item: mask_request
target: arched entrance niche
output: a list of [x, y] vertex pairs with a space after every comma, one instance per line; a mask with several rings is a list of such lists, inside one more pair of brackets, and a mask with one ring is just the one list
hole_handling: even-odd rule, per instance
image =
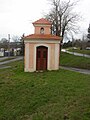
[[39, 46], [37, 47], [36, 48], [36, 70], [47, 70], [48, 60], [48, 47], [44, 46]]

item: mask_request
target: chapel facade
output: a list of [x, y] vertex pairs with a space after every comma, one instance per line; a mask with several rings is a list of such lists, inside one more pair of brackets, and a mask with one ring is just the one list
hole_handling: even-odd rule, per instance
[[61, 37], [55, 36], [57, 35], [52, 35], [51, 32], [51, 25], [53, 24], [46, 19], [42, 18], [34, 22], [33, 23], [35, 29], [34, 30], [34, 34], [30, 34], [30, 35], [24, 37], [25, 50], [24, 63], [24, 71], [27, 72], [41, 71], [42, 69], [42, 71], [47, 70], [58, 70], [59, 68], [60, 54], [59, 56], [60, 52], [60, 45]]

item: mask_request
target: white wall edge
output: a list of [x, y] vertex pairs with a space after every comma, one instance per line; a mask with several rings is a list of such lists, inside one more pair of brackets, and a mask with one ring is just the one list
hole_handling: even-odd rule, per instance
[[24, 43], [40, 43], [38, 44], [45, 43], [54, 43], [59, 44], [60, 42], [60, 40], [43, 40], [39, 39], [41, 40], [24, 40]]

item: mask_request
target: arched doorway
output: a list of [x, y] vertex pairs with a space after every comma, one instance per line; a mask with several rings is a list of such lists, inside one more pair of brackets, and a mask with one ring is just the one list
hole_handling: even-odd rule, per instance
[[48, 48], [44, 46], [39, 46], [38, 48], [37, 46], [36, 53], [36, 70], [47, 70], [47, 64], [48, 60], [47, 62], [48, 54]]

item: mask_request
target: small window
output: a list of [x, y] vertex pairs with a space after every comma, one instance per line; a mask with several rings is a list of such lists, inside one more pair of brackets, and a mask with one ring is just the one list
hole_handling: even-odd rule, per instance
[[41, 34], [44, 34], [44, 28], [41, 28], [40, 31]]

